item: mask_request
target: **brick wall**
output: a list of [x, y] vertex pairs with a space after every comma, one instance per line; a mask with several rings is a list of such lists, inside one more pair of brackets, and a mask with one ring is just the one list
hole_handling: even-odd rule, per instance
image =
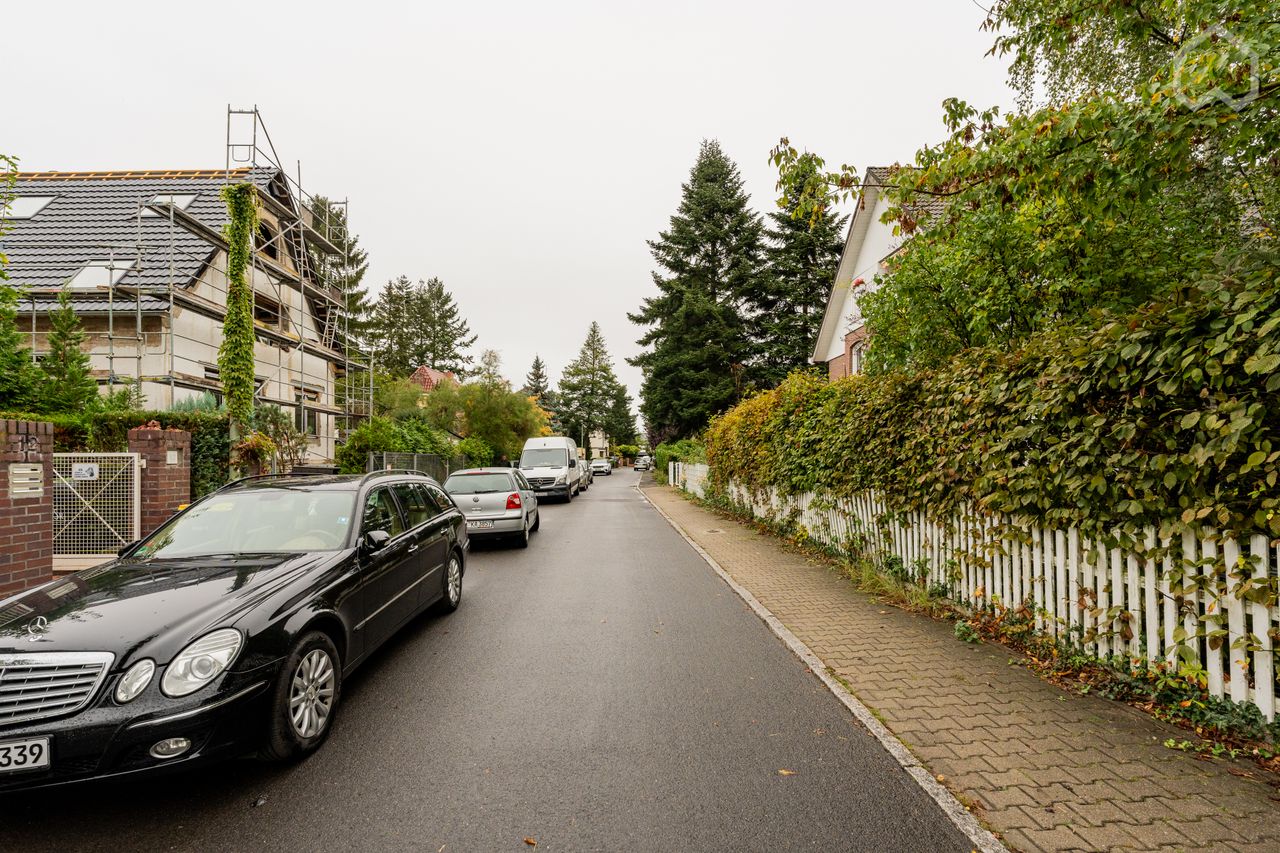
[[[8, 420], [0, 420], [0, 599], [46, 581], [52, 577], [52, 477], [53, 428], [51, 423]], [[14, 465], [39, 465], [42, 472], [42, 487], [40, 496], [11, 497], [10, 471]]]
[[162, 429], [155, 422], [128, 431], [129, 451], [140, 454], [142, 463], [140, 490], [141, 502], [141, 536], [149, 535], [182, 506], [190, 501], [190, 434], [186, 431]]

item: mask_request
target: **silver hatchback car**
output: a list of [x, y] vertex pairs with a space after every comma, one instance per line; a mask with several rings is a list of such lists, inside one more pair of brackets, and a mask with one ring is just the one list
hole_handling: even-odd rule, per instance
[[508, 537], [513, 538], [518, 547], [528, 547], [530, 533], [539, 530], [540, 520], [536, 495], [528, 481], [518, 469], [499, 467], [459, 470], [450, 475], [443, 486], [464, 515], [469, 538]]

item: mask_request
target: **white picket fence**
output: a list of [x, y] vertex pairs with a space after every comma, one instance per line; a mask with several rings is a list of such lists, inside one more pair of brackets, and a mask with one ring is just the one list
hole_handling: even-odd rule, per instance
[[[1204, 528], [1199, 537], [1185, 534], [1179, 542], [1158, 541], [1154, 530], [1147, 533], [1145, 549], [1130, 551], [1087, 540], [1074, 528], [1059, 530], [1012, 524], [1008, 518], [973, 515], [942, 521], [921, 513], [894, 513], [878, 494], [869, 492], [852, 499], [821, 499], [818, 495], [781, 496], [771, 490], [761, 495], [731, 484], [729, 499], [759, 519], [798, 523], [809, 537], [841, 552], [854, 548], [884, 564], [894, 555], [919, 583], [946, 588], [951, 599], [975, 607], [1028, 605], [1039, 630], [1100, 657], [1122, 657], [1134, 661], [1176, 661], [1180, 648], [1188, 649], [1207, 674], [1208, 689], [1214, 696], [1254, 702], [1269, 721], [1276, 717], [1277, 689], [1273, 635], [1280, 635], [1280, 607], [1248, 602], [1234, 593], [1244, 581], [1273, 588], [1280, 573], [1280, 547], [1261, 534], [1241, 543]], [[703, 498], [708, 466], [671, 463], [669, 482]], [[1177, 561], [1204, 576], [1200, 590], [1182, 590], [1183, 607], [1169, 582]]]

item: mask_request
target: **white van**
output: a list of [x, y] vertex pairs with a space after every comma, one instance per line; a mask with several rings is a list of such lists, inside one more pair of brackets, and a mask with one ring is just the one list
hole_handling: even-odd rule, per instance
[[582, 465], [578, 458], [577, 445], [572, 439], [564, 436], [551, 436], [527, 439], [519, 463], [519, 467], [539, 497], [558, 496], [570, 500], [581, 491], [581, 479]]

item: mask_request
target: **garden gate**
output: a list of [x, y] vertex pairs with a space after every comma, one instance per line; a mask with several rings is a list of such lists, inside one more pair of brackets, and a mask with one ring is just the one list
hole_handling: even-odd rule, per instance
[[95, 565], [113, 557], [120, 547], [140, 538], [140, 455], [136, 453], [54, 453], [53, 458], [53, 551], [55, 571], [68, 571]]

